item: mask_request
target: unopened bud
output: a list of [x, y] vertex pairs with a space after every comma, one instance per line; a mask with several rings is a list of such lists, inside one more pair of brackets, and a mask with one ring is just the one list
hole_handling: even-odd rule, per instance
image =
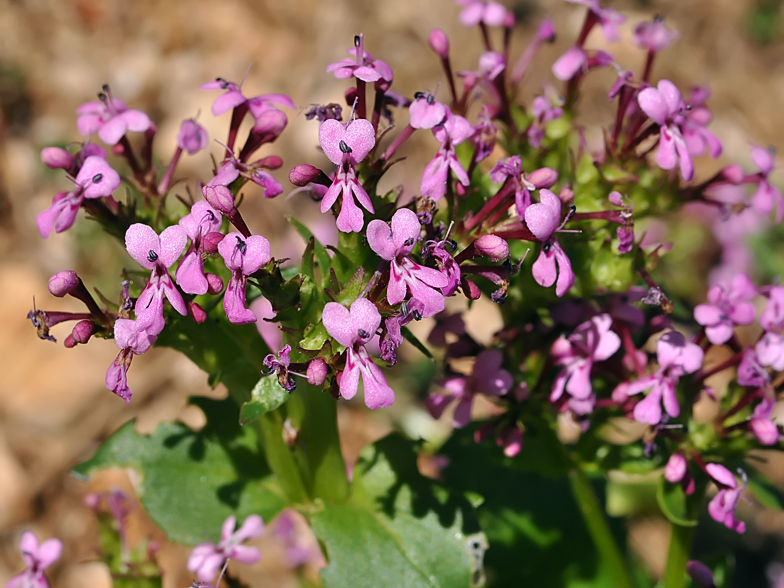
[[276, 155], [270, 155], [259, 160], [252, 165], [255, 167], [261, 167], [274, 170], [280, 168], [283, 164], [282, 158]]
[[553, 21], [550, 19], [545, 19], [539, 26], [537, 30], [537, 39], [541, 41], [553, 42], [555, 39], [555, 29]]
[[82, 283], [79, 277], [74, 271], [68, 270], [63, 270], [53, 275], [49, 280], [48, 287], [51, 294], [57, 297], [63, 297], [75, 290]]
[[436, 28], [431, 31], [428, 40], [428, 42], [432, 50], [443, 59], [448, 58], [449, 48], [449, 41], [445, 32], [440, 29]]
[[514, 28], [515, 24], [515, 17], [513, 11], [506, 11], [503, 22], [503, 26], [508, 29]]
[[696, 560], [692, 560], [687, 563], [686, 569], [687, 573], [697, 584], [703, 588], [715, 588], [716, 586], [714, 577], [710, 569], [704, 564]]
[[687, 463], [685, 458], [682, 454], [674, 453], [669, 459], [665, 467], [664, 476], [666, 480], [672, 483], [680, 482], [686, 474], [687, 470]]
[[740, 165], [736, 164], [732, 164], [727, 166], [721, 171], [721, 175], [729, 182], [733, 184], [741, 184], [745, 176], [744, 172]]
[[271, 142], [275, 138], [280, 135], [287, 125], [288, 120], [285, 114], [280, 110], [276, 108], [270, 108], [258, 113], [258, 117], [254, 115], [255, 121], [253, 128], [253, 132], [271, 137], [266, 140]]
[[80, 320], [74, 327], [71, 334], [74, 342], [80, 344], [86, 344], [89, 340], [96, 330], [96, 324], [89, 320]]
[[218, 294], [222, 291], [224, 286], [223, 281], [220, 277], [215, 274], [207, 273], [206, 277], [208, 284], [208, 288], [207, 292], [212, 295]]
[[464, 295], [470, 300], [478, 300], [481, 296], [481, 291], [475, 283], [470, 280], [463, 278], [461, 281], [461, 285]]
[[207, 147], [209, 139], [207, 131], [193, 119], [187, 119], [182, 122], [177, 139], [177, 143], [180, 148], [192, 155]]
[[64, 149], [57, 147], [46, 147], [41, 150], [40, 157], [42, 162], [50, 169], [63, 169], [68, 170], [74, 165], [75, 159], [69, 152]]
[[322, 171], [314, 166], [307, 164], [300, 164], [291, 169], [289, 173], [289, 181], [296, 186], [303, 187], [317, 180], [322, 175], [324, 175]]
[[538, 189], [551, 187], [558, 181], [558, 172], [551, 168], [540, 168], [526, 175], [526, 179]]
[[225, 215], [230, 216], [234, 214], [236, 210], [234, 202], [234, 195], [228, 187], [221, 185], [204, 185], [203, 192], [204, 197], [211, 206]]
[[319, 387], [323, 385], [326, 379], [327, 371], [327, 365], [321, 358], [316, 358], [309, 363], [306, 372], [308, 384]]
[[188, 310], [190, 315], [196, 323], [200, 324], [204, 323], [207, 319], [207, 314], [198, 303], [192, 301], [188, 303]]
[[77, 344], [77, 342], [76, 342], [71, 334], [70, 334], [64, 339], [63, 343], [66, 348], [74, 348]]
[[503, 239], [495, 235], [487, 234], [480, 237], [475, 241], [474, 246], [477, 253], [488, 257], [495, 262], [499, 262], [508, 258], [509, 254], [509, 247], [507, 242]]
[[574, 193], [568, 186], [564, 186], [559, 192], [558, 197], [564, 205], [571, 205], [574, 201]]
[[217, 232], [210, 232], [203, 237], [201, 242], [202, 250], [205, 254], [212, 255], [216, 254], [218, 251], [218, 246], [225, 236], [224, 234]]

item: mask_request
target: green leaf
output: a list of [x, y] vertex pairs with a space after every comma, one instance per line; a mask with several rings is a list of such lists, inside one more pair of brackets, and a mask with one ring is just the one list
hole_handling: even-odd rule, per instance
[[693, 527], [697, 525], [696, 509], [689, 497], [685, 493], [680, 484], [667, 482], [663, 475], [659, 481], [657, 492], [657, 500], [660, 507], [667, 519], [674, 524], [687, 527]]
[[325, 546], [330, 564], [322, 573], [325, 588], [401, 588], [464, 588], [481, 583], [481, 561], [483, 536], [479, 532], [471, 504], [461, 495], [448, 490], [417, 472], [417, 445], [397, 435], [390, 435], [364, 451], [354, 471], [353, 494], [348, 502], [328, 505], [312, 517], [313, 530]]
[[434, 358], [429, 350], [407, 327], [402, 327], [401, 332], [402, 336], [413, 345], [427, 357], [430, 361], [435, 362], [435, 358]]
[[[472, 426], [456, 432], [440, 451], [452, 464], [442, 471], [443, 480], [452, 489], [480, 494], [485, 500], [477, 509], [480, 524], [490, 542], [484, 565], [490, 587], [524, 586], [528, 588], [571, 588], [592, 586], [613, 587], [618, 585], [611, 565], [599, 555], [563, 472], [558, 479], [546, 477], [536, 471], [524, 470], [516, 466], [517, 459], [507, 459], [494, 443], [475, 444]], [[610, 518], [609, 522], [615, 538], [623, 550], [625, 546], [623, 527], [617, 519]], [[521, 456], [537, 450], [529, 447], [527, 438]], [[594, 491], [603, 489], [600, 484], [593, 484]], [[560, 468], [556, 466], [550, 469], [554, 475]]]
[[251, 400], [243, 404], [240, 411], [240, 424], [245, 425], [259, 418], [264, 414], [277, 409], [289, 400], [290, 396], [280, 385], [276, 375], [272, 374], [261, 378], [251, 392]]
[[347, 307], [349, 307], [357, 298], [362, 289], [364, 283], [365, 271], [363, 267], [359, 267], [357, 270], [339, 293], [334, 296], [335, 301]]
[[744, 468], [744, 470], [748, 478], [748, 484], [747, 488], [760, 504], [767, 508], [780, 510], [784, 509], [784, 493], [780, 490], [764, 475], [755, 468], [747, 463]]
[[286, 500], [266, 464], [263, 456], [258, 453], [256, 435], [250, 427], [244, 427], [238, 430], [236, 408], [231, 400], [217, 401], [201, 398], [197, 402], [206, 407], [209, 415], [223, 413], [228, 420], [216, 423], [210, 420], [202, 431], [196, 432], [179, 423], [162, 422], [149, 436], [137, 434], [133, 421], [125, 425], [108, 438], [92, 458], [73, 469], [74, 474], [87, 477], [97, 471], [112, 468], [131, 468], [139, 474], [139, 497], [151, 519], [174, 541], [189, 544], [200, 542], [208, 535], [217, 541], [223, 520], [234, 514], [240, 521], [255, 512], [268, 521], [286, 506]]
[[312, 238], [314, 242], [314, 251], [316, 259], [323, 276], [328, 275], [328, 269], [332, 264], [332, 260], [326, 248], [320, 243], [306, 226], [292, 216], [287, 216], [288, 220], [299, 234], [303, 237], [306, 243]]

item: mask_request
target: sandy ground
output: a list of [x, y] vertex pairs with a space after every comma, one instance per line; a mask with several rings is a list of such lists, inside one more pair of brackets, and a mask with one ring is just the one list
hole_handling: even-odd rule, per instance
[[[161, 419], [196, 418], [183, 412], [186, 395], [210, 393], [203, 374], [174, 352], [159, 349], [136, 360], [132, 369], [133, 403], [127, 406], [103, 388], [104, 369], [117, 353], [112, 342], [98, 341], [74, 350], [38, 340], [25, 317], [34, 296], [41, 309], [75, 308], [47, 295], [47, 278], [58, 269], [74, 268], [107, 291], [116, 292], [116, 275], [101, 274], [100, 268], [123, 259], [121, 249], [92, 248], [89, 230], [82, 228], [42, 241], [35, 230], [35, 214], [47, 207], [54, 192], [65, 188], [65, 179], [44, 169], [37, 157], [42, 146], [78, 140], [73, 111], [108, 82], [117, 96], [151, 114], [159, 126], [158, 150], [163, 158], [173, 151], [180, 120], [197, 115], [213, 137], [223, 138], [229, 115], [216, 119], [208, 112], [215, 93], [198, 91], [196, 86], [217, 76], [239, 81], [251, 64], [245, 93], [287, 92], [299, 106], [340, 100], [344, 84], [324, 73], [326, 65], [343, 57], [355, 33], [365, 32], [368, 51], [388, 62], [396, 72], [394, 89], [408, 95], [443, 82], [437, 61], [425, 44], [429, 30], [437, 25], [449, 32], [453, 47], [470, 48], [452, 56], [456, 69], [472, 69], [481, 50], [476, 31], [465, 31], [457, 21], [457, 10], [449, 0], [379, 2], [290, 0], [286, 2], [225, 0], [220, 2], [88, 0], [0, 0], [0, 299], [0, 534], [0, 586], [22, 567], [16, 546], [22, 529], [32, 529], [41, 537], [59, 536], [65, 543], [64, 557], [51, 571], [57, 588], [108, 586], [105, 570], [94, 564], [97, 523], [82, 502], [84, 493], [128, 484], [121, 473], [110, 473], [87, 485], [68, 476], [69, 467], [90, 455], [100, 440], [132, 416], [148, 429]], [[748, 163], [748, 142], [783, 147], [784, 111], [777, 102], [784, 91], [784, 42], [756, 46], [743, 32], [753, 0], [612, 2], [627, 14], [632, 24], [659, 12], [682, 37], [657, 63], [656, 77], [669, 77], [681, 87], [708, 82], [713, 90], [714, 130], [725, 142], [725, 159]], [[519, 55], [538, 17], [554, 15], [560, 39], [542, 54], [551, 63], [576, 35], [582, 20], [582, 9], [550, 0], [519, 2], [520, 13], [534, 16], [520, 25], [513, 53]], [[292, 113], [288, 130], [269, 152], [282, 155], [286, 163], [277, 176], [283, 182], [290, 166], [318, 158], [316, 124]], [[306, 201], [262, 201], [250, 192], [247, 216], [253, 229], [269, 237], [275, 256], [285, 253], [281, 214], [287, 206], [306, 207]], [[387, 431], [383, 424], [358, 415], [342, 422], [349, 435], [347, 451], [355, 455], [361, 446]], [[161, 551], [170, 588], [191, 582], [183, 566], [186, 550], [165, 544]], [[289, 576], [267, 540], [258, 586], [282, 586]], [[587, 122], [609, 122], [611, 115], [599, 84], [588, 93], [583, 116]], [[415, 191], [421, 166], [400, 166], [389, 182]], [[616, 51], [616, 58], [628, 68], [642, 62], [643, 53], [629, 45]], [[206, 152], [185, 161], [180, 174], [193, 176], [210, 164]], [[139, 514], [134, 533], [144, 535], [150, 528]], [[419, 141], [419, 149], [435, 149], [428, 136]], [[600, 48], [602, 41], [597, 35], [588, 44]], [[706, 169], [713, 171], [718, 164], [706, 161]], [[631, 37], [631, 25], [626, 25], [623, 36]]]

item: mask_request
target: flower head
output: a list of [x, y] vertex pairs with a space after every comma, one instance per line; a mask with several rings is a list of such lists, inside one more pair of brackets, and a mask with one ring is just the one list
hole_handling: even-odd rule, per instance
[[468, 27], [475, 26], [481, 23], [488, 26], [500, 26], [504, 24], [507, 17], [507, 9], [499, 2], [483, 0], [456, 0], [456, 4], [465, 6], [459, 16], [459, 20], [463, 25]]
[[728, 528], [739, 533], [745, 533], [745, 522], [735, 520], [735, 510], [740, 494], [746, 488], [746, 480], [742, 470], [743, 484], [739, 487], [735, 476], [725, 467], [719, 464], [710, 463], [705, 466], [707, 472], [720, 490], [708, 504], [708, 512], [715, 521], [723, 524]]
[[209, 233], [218, 231], [221, 225], [222, 215], [205, 201], [199, 201], [194, 203], [189, 214], [181, 218], [178, 224], [182, 227], [190, 240], [191, 244], [182, 259], [176, 271], [175, 278], [177, 283], [186, 293], [195, 294], [205, 294], [208, 289], [208, 284], [204, 269], [202, 254], [203, 250], [202, 239]]
[[436, 155], [427, 165], [423, 173], [420, 189], [423, 196], [427, 196], [436, 201], [440, 200], [446, 193], [446, 186], [450, 169], [458, 180], [464, 186], [468, 186], [470, 182], [466, 171], [457, 159], [455, 147], [475, 134], [475, 129], [468, 120], [461, 116], [455, 115], [447, 108], [445, 121], [433, 128], [434, 137], [442, 143]]
[[355, 37], [354, 42], [355, 46], [347, 51], [355, 58], [348, 58], [329, 64], [326, 71], [331, 72], [339, 79], [345, 79], [354, 77], [365, 82], [376, 82], [380, 80], [391, 83], [393, 79], [393, 73], [391, 69], [385, 62], [373, 58], [368, 52], [364, 50], [364, 35], [361, 34]]
[[556, 283], [556, 295], [561, 297], [570, 289], [574, 282], [575, 277], [568, 257], [555, 238], [555, 234], [561, 223], [561, 201], [554, 193], [547, 189], [540, 189], [540, 202], [529, 206], [525, 209], [524, 216], [526, 224], [534, 235], [543, 245], [539, 256], [534, 263], [532, 268], [534, 279], [542, 286], [549, 287]]
[[149, 129], [152, 124], [147, 114], [139, 110], [129, 109], [123, 101], [111, 96], [108, 85], [103, 85], [103, 92], [99, 93], [99, 101], [86, 102], [76, 110], [77, 117], [77, 128], [83, 136], [88, 137], [96, 132], [101, 140], [108, 145], [115, 145], [128, 131], [137, 132], [143, 132]]
[[714, 285], [708, 292], [708, 303], [698, 305], [694, 311], [695, 320], [705, 327], [706, 335], [710, 342], [717, 345], [725, 343], [732, 337], [734, 325], [750, 325], [755, 319], [755, 309], [750, 301], [757, 293], [755, 286], [744, 272], [735, 276], [728, 292], [722, 285]]
[[254, 235], [247, 238], [236, 232], [231, 232], [218, 244], [218, 251], [223, 258], [227, 268], [233, 272], [224, 296], [224, 309], [230, 322], [237, 324], [244, 324], [256, 322], [256, 316], [245, 304], [245, 290], [247, 278], [269, 262], [271, 258], [271, 249], [269, 241], [262, 236]]
[[49, 583], [43, 571], [60, 558], [62, 551], [62, 543], [59, 539], [53, 538], [45, 541], [39, 545], [37, 538], [32, 532], [26, 531], [22, 535], [20, 542], [20, 550], [27, 569], [15, 576], [6, 584], [6, 588], [49, 588]]
[[656, 16], [651, 22], [642, 22], [635, 27], [634, 34], [634, 40], [637, 45], [649, 51], [656, 52], [664, 50], [673, 41], [680, 36], [678, 32], [669, 29], [664, 23], [664, 18]]
[[389, 406], [394, 402], [395, 396], [379, 367], [370, 358], [365, 346], [375, 334], [381, 323], [381, 316], [375, 305], [365, 298], [359, 298], [352, 303], [349, 309], [336, 302], [330, 302], [325, 305], [322, 316], [323, 324], [327, 331], [337, 342], [345, 347], [347, 351], [345, 368], [339, 378], [339, 391], [342, 398], [351, 399], [356, 395], [361, 374], [364, 385], [365, 403], [369, 408], [376, 409]]
[[657, 165], [663, 169], [670, 170], [679, 162], [681, 174], [685, 181], [691, 180], [694, 174], [693, 162], [681, 130], [685, 105], [680, 92], [674, 84], [668, 80], [660, 80], [656, 88], [644, 88], [637, 97], [640, 108], [660, 127], [660, 134], [659, 145], [656, 156]]
[[228, 517], [222, 525], [221, 538], [217, 545], [210, 543], [201, 543], [195, 546], [188, 559], [187, 566], [188, 570], [195, 573], [198, 580], [202, 582], [209, 582], [213, 580], [227, 558], [246, 564], [256, 563], [261, 557], [260, 551], [254, 547], [240, 545], [247, 540], [259, 537], [264, 533], [264, 525], [260, 516], [254, 514], [247, 517], [240, 528], [235, 531], [236, 519], [233, 515]]

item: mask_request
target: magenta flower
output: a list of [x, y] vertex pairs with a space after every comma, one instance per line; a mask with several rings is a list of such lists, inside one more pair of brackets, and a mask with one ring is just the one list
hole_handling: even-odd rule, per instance
[[335, 119], [329, 119], [322, 123], [319, 130], [319, 142], [327, 157], [338, 166], [333, 183], [321, 201], [321, 213], [327, 213], [342, 193], [341, 209], [336, 222], [338, 229], [343, 232], [360, 232], [365, 224], [363, 214], [354, 201], [354, 195], [365, 209], [374, 214], [372, 202], [356, 176], [356, 165], [364, 159], [375, 145], [375, 131], [372, 124], [367, 119], [356, 119], [344, 125]]
[[501, 368], [503, 356], [499, 350], [483, 350], [477, 357], [472, 372], [470, 376], [459, 375], [447, 377], [439, 383], [447, 391], [447, 395], [432, 394], [427, 398], [426, 406], [431, 415], [436, 419], [440, 418], [447, 406], [456, 399], [457, 404], [452, 422], [456, 428], [462, 428], [470, 422], [472, 404], [476, 395], [481, 393], [496, 397], [504, 396], [513, 386], [513, 378], [509, 372]]
[[611, 330], [612, 320], [610, 314], [602, 314], [594, 317], [578, 326], [568, 339], [562, 336], [553, 344], [552, 353], [556, 358], [555, 363], [565, 367], [555, 378], [550, 398], [552, 402], [558, 401], [566, 391], [570, 397], [568, 405], [575, 414], [589, 414], [595, 405], [595, 397], [593, 393], [590, 376], [594, 362], [608, 360], [620, 347], [621, 341], [619, 336]]
[[542, 168], [529, 175], [523, 174], [520, 156], [515, 155], [497, 162], [490, 172], [490, 178], [494, 183], [501, 184], [509, 177], [514, 181], [515, 195], [515, 205], [518, 216], [523, 219], [527, 208], [532, 204], [531, 192], [539, 188], [548, 188], [555, 184], [558, 178], [558, 174], [555, 170], [548, 168]]
[[761, 215], [766, 215], [771, 213], [775, 207], [776, 213], [776, 222], [781, 223], [784, 218], [784, 199], [780, 190], [769, 182], [768, 177], [773, 170], [775, 162], [775, 155], [772, 149], [764, 149], [758, 146], [753, 145], [751, 154], [752, 160], [759, 170], [759, 175], [760, 179], [757, 188], [752, 196], [752, 206], [754, 211]]
[[228, 186], [242, 175], [245, 178], [249, 179], [258, 185], [264, 188], [264, 198], [272, 198], [278, 196], [284, 191], [283, 186], [268, 172], [260, 168], [265, 163], [262, 159], [254, 164], [246, 164], [232, 156], [222, 163], [220, 167], [216, 170], [216, 175], [205, 185], [210, 186]]
[[441, 124], [446, 116], [446, 108], [443, 103], [438, 102], [430, 92], [416, 92], [414, 100], [409, 106], [410, 124], [414, 129], [429, 129]]
[[131, 401], [132, 391], [127, 384], [127, 372], [131, 364], [134, 355], [144, 354], [156, 341], [157, 335], [145, 330], [138, 320], [117, 319], [114, 326], [114, 336], [115, 342], [120, 349], [120, 352], [107, 370], [105, 377], [105, 384], [108, 390], [113, 392], [127, 403]]
[[708, 512], [715, 521], [723, 524], [728, 528], [738, 533], [745, 533], [745, 522], [735, 520], [735, 510], [740, 494], [746, 487], [746, 479], [742, 472], [743, 484], [739, 488], [735, 476], [725, 467], [719, 464], [710, 463], [705, 466], [706, 471], [720, 490], [708, 504]]
[[708, 304], [699, 304], [694, 311], [695, 320], [705, 327], [706, 335], [710, 342], [717, 345], [725, 343], [732, 337], [734, 325], [749, 325], [755, 320], [755, 309], [749, 300], [753, 299], [757, 292], [755, 287], [749, 278], [744, 272], [735, 276], [728, 292], [721, 284], [711, 287], [708, 293]]
[[374, 336], [381, 323], [381, 316], [375, 305], [365, 298], [359, 298], [352, 303], [349, 310], [337, 302], [330, 302], [325, 305], [322, 316], [323, 324], [327, 331], [339, 344], [345, 346], [347, 351], [345, 368], [339, 377], [339, 391], [341, 398], [350, 399], [356, 395], [361, 374], [364, 386], [365, 403], [371, 410], [390, 406], [395, 400], [395, 393], [389, 386], [383, 373], [370, 357], [365, 346]]
[[[208, 90], [225, 90], [225, 93], [218, 97], [213, 103], [211, 109], [214, 116], [218, 116], [231, 109], [244, 104], [250, 109], [257, 108], [269, 103], [273, 103], [282, 105], [292, 109], [296, 108], [291, 98], [284, 94], [266, 94], [257, 96], [249, 99], [242, 94], [241, 85], [226, 80], [222, 78], [216, 78], [214, 81], [208, 82], [199, 86], [199, 89]], [[254, 114], [254, 119], [257, 118]]]
[[391, 262], [389, 283], [387, 289], [387, 301], [394, 306], [406, 299], [406, 290], [410, 292], [412, 298], [421, 302], [424, 306], [422, 317], [427, 318], [443, 310], [445, 306], [444, 295], [435, 288], [446, 288], [450, 280], [440, 271], [422, 266], [412, 261], [409, 257], [420, 237], [421, 226], [416, 213], [409, 209], [399, 209], [392, 218], [391, 227], [381, 220], [375, 219], [369, 223], [367, 231], [368, 244], [381, 258]]
[[141, 265], [152, 272], [148, 283], [137, 300], [134, 310], [140, 329], [156, 336], [164, 329], [163, 306], [163, 298], [166, 297], [177, 312], [183, 316], [187, 315], [187, 308], [182, 297], [168, 273], [168, 269], [177, 261], [185, 248], [187, 241], [187, 235], [184, 229], [178, 225], [167, 227], [159, 236], [150, 226], [139, 223], [135, 223], [128, 228], [125, 235], [125, 242], [128, 253]]
[[707, 151], [713, 159], [720, 156], [723, 150], [723, 146], [720, 140], [711, 132], [707, 130], [707, 126], [712, 120], [712, 115], [705, 105], [711, 92], [706, 88], [696, 87], [691, 90], [689, 101], [691, 108], [684, 110], [681, 130], [688, 149], [692, 156], [701, 156]]
[[694, 174], [693, 163], [681, 130], [685, 105], [680, 92], [674, 84], [668, 80], [660, 80], [656, 88], [645, 88], [638, 94], [638, 102], [641, 108], [660, 128], [660, 134], [659, 145], [656, 156], [657, 165], [663, 169], [671, 171], [679, 161], [681, 174], [685, 181], [691, 180]]
[[481, 23], [488, 26], [502, 26], [507, 16], [507, 10], [501, 3], [493, 1], [477, 0], [456, 0], [456, 4], [465, 6], [459, 16], [460, 22], [465, 26], [469, 27], [477, 25]]
[[256, 323], [257, 317], [250, 309], [246, 308], [246, 295], [245, 291], [247, 278], [269, 262], [271, 258], [271, 249], [269, 241], [262, 236], [256, 235], [246, 238], [236, 231], [226, 235], [218, 246], [218, 251], [223, 258], [227, 268], [233, 272], [224, 296], [224, 309], [230, 322], [238, 324]]
[[306, 535], [299, 531], [307, 525], [301, 514], [290, 508], [282, 511], [275, 520], [272, 525], [274, 535], [283, 545], [285, 549], [285, 560], [288, 567], [295, 568], [310, 563], [319, 568], [325, 567], [326, 563], [313, 534]]
[[769, 446], [774, 445], [778, 442], [780, 436], [780, 432], [776, 423], [772, 419], [772, 412], [776, 403], [775, 398], [764, 397], [762, 401], [756, 406], [753, 412], [752, 417], [748, 423], [748, 428], [754, 435], [761, 444]]
[[186, 119], [181, 123], [181, 127], [177, 137], [178, 148], [183, 150], [192, 155], [207, 147], [209, 139], [207, 131], [193, 119]]
[[254, 514], [247, 517], [240, 528], [235, 531], [236, 519], [233, 515], [228, 517], [222, 525], [221, 538], [217, 545], [210, 543], [201, 543], [195, 546], [188, 559], [187, 569], [195, 574], [198, 580], [202, 582], [209, 582], [213, 581], [227, 558], [246, 564], [253, 564], [260, 560], [261, 554], [258, 548], [240, 545], [247, 540], [260, 537], [264, 532], [264, 525], [260, 516]]
[[364, 50], [364, 35], [361, 34], [355, 37], [355, 46], [348, 50], [348, 53], [355, 57], [351, 58], [345, 58], [340, 61], [329, 64], [326, 70], [328, 73], [332, 72], [337, 79], [344, 79], [354, 77], [365, 82], [376, 82], [380, 80], [387, 82], [392, 82], [393, 78], [393, 73], [391, 69], [385, 62], [373, 58], [368, 52]]
[[662, 51], [680, 36], [678, 32], [671, 30], [665, 25], [662, 17], [658, 16], [651, 22], [642, 22], [635, 27], [634, 34], [634, 40], [637, 45], [649, 51], [654, 52]]
[[657, 354], [659, 369], [653, 374], [628, 385], [626, 392], [630, 396], [651, 388], [650, 393], [634, 407], [633, 416], [638, 422], [656, 425], [661, 422], [662, 414], [661, 408], [662, 402], [668, 415], [674, 418], [680, 415], [680, 409], [675, 392], [675, 388], [681, 376], [695, 372], [701, 367], [704, 356], [703, 350], [697, 345], [687, 341], [681, 333], [674, 331], [669, 331], [660, 338], [657, 344]]
[[556, 283], [556, 296], [561, 297], [570, 289], [574, 282], [575, 277], [568, 257], [555, 238], [555, 233], [558, 229], [561, 222], [561, 201], [554, 193], [547, 189], [540, 189], [540, 203], [530, 205], [525, 209], [524, 216], [526, 224], [534, 235], [543, 245], [539, 256], [532, 266], [533, 276], [537, 283], [544, 287], [549, 287]]
[[75, 179], [75, 188], [70, 192], [60, 192], [54, 198], [51, 206], [37, 215], [36, 221], [39, 232], [43, 238], [47, 238], [53, 229], [58, 233], [65, 231], [73, 225], [77, 212], [85, 198], [91, 199], [109, 196], [118, 188], [121, 182], [119, 174], [109, 166], [105, 159], [97, 155], [93, 155], [86, 158]]
[[62, 551], [62, 542], [58, 539], [54, 538], [44, 541], [40, 546], [36, 537], [31, 531], [25, 531], [22, 535], [20, 542], [20, 550], [24, 561], [27, 567], [23, 572], [15, 576], [6, 584], [6, 588], [49, 588], [49, 583], [43, 571], [60, 558]]
[[557, 79], [564, 81], [570, 80], [579, 73], [583, 73], [592, 68], [599, 67], [604, 67], [613, 63], [613, 57], [605, 51], [592, 51], [590, 55], [581, 47], [574, 46], [569, 49], [553, 63], [552, 72]]
[[450, 168], [460, 183], [467, 187], [470, 183], [467, 173], [458, 160], [456, 155], [455, 146], [474, 136], [475, 131], [473, 125], [467, 120], [461, 116], [455, 115], [447, 108], [446, 120], [441, 124], [433, 128], [433, 133], [436, 139], [442, 143], [436, 155], [426, 166], [422, 178], [420, 189], [423, 196], [428, 196], [435, 201], [439, 200], [445, 195], [449, 172]]
[[108, 145], [115, 145], [128, 131], [137, 132], [143, 132], [149, 129], [152, 124], [147, 114], [139, 110], [129, 109], [123, 101], [111, 96], [108, 86], [103, 87], [104, 92], [99, 93], [99, 101], [86, 102], [75, 111], [78, 116], [77, 127], [80, 134], [87, 137], [97, 132], [100, 139]]
[[760, 324], [766, 331], [755, 347], [756, 356], [761, 366], [770, 367], [777, 371], [784, 371], [784, 337], [780, 334], [784, 329], [784, 286], [772, 286], [768, 292], [768, 304], [760, 317]]
[[191, 294], [205, 294], [208, 289], [208, 282], [204, 271], [203, 256], [204, 251], [202, 240], [208, 233], [219, 231], [223, 216], [205, 201], [199, 201], [194, 203], [189, 214], [181, 218], [178, 224], [182, 227], [190, 240], [191, 244], [176, 270], [175, 279], [184, 292]]
[[569, 2], [583, 5], [589, 8], [593, 16], [598, 22], [607, 41], [612, 43], [620, 40], [620, 34], [616, 26], [625, 22], [625, 16], [612, 9], [606, 8], [602, 8], [598, 0], [566, 0]]

